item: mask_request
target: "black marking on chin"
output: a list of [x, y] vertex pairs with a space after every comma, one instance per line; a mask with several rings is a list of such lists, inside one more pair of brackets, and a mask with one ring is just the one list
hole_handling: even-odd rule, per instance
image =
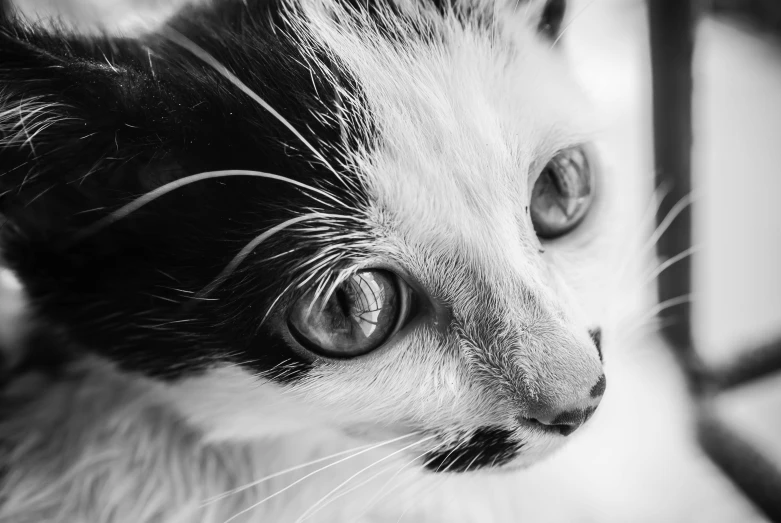
[[597, 327], [589, 331], [589, 334], [597, 350], [599, 358], [602, 363], [603, 357], [601, 345], [602, 333], [601, 328]]
[[514, 459], [521, 448], [523, 444], [512, 439], [513, 433], [507, 429], [486, 427], [475, 431], [467, 442], [453, 445], [453, 447], [428, 453], [424, 458], [425, 468], [433, 472], [466, 472], [488, 467], [500, 466], [508, 463]]

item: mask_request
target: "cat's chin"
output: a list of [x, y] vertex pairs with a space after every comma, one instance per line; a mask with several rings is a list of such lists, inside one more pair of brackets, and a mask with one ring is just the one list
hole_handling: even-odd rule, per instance
[[543, 454], [536, 454], [532, 456], [521, 454], [517, 455], [514, 459], [506, 463], [463, 469], [444, 468], [439, 470], [426, 467], [424, 463], [421, 463], [424, 472], [436, 475], [443, 474], [466, 475], [497, 475], [499, 476], [517, 474], [533, 468], [546, 460], [556, 453], [560, 447]]
[[568, 438], [549, 432], [530, 430], [526, 427], [504, 428], [500, 426], [487, 426], [477, 429], [447, 431], [416, 429], [400, 425], [388, 426], [373, 424], [360, 424], [339, 430], [346, 436], [376, 448], [379, 452], [397, 455], [403, 460], [411, 459], [424, 473], [441, 474], [472, 474], [477, 472], [509, 474], [525, 470], [547, 459], [561, 449], [567, 443]]

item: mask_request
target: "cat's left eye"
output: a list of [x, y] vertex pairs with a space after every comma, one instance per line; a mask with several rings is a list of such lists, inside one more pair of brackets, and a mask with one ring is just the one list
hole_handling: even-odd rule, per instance
[[368, 353], [380, 347], [403, 326], [410, 312], [411, 292], [407, 285], [396, 275], [386, 270], [363, 270], [352, 275], [339, 285], [329, 296], [317, 295], [315, 291], [307, 292], [294, 304], [288, 320], [289, 329], [298, 342], [313, 353], [332, 358], [349, 358]]
[[586, 153], [582, 147], [576, 146], [559, 152], [547, 165], [533, 186], [529, 211], [535, 231], [540, 238], [551, 239], [567, 234], [580, 224], [590, 208], [594, 198], [594, 185], [593, 174]]

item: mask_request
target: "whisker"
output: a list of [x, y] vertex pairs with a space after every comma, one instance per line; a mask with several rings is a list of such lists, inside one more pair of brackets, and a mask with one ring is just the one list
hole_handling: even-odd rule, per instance
[[258, 246], [270, 237], [289, 226], [305, 221], [318, 218], [329, 217], [329, 215], [318, 213], [312, 213], [290, 219], [277, 225], [258, 235], [243, 248], [228, 264], [215, 279], [197, 293], [195, 297], [199, 299], [206, 297], [219, 287]]
[[242, 170], [220, 170], [200, 173], [172, 181], [141, 196], [104, 217], [75, 235], [74, 241], [79, 241], [98, 232], [119, 220], [124, 218], [160, 197], [170, 192], [190, 184], [204, 180], [235, 176], [243, 176], [265, 178], [289, 183], [320, 195], [331, 200], [344, 207], [343, 203], [330, 193], [295, 180], [282, 176], [258, 171]]
[[[299, 523], [312, 517], [329, 505], [339, 499], [365, 486], [382, 475], [394, 469], [397, 465], [396, 464], [392, 464], [371, 475], [368, 479], [367, 479], [345, 490], [329, 500], [321, 506], [314, 512], [304, 519], [298, 518], [295, 523]], [[311, 508], [307, 510], [307, 512], [312, 509]]]
[[[635, 246], [635, 242], [631, 241], [632, 246], [625, 248], [629, 253], [617, 267], [617, 275], [612, 281], [615, 289], [622, 293], [626, 293], [627, 277], [635, 274], [635, 270], [644, 272], [651, 261], [657, 262], [656, 257], [650, 257], [646, 262], [640, 263], [640, 260], [647, 256], [659, 240], [666, 232], [678, 215], [694, 201], [694, 197], [691, 192], [682, 197], [673, 205], [659, 224], [642, 244]], [[637, 273], [637, 282], [633, 278], [630, 284], [633, 288], [637, 287], [642, 293], [648, 283], [658, 276], [662, 272], [688, 255], [689, 254], [680, 253], [674, 257], [661, 263], [646, 276]], [[658, 210], [661, 206], [669, 193], [670, 186], [663, 183], [653, 192], [649, 205], [643, 214], [643, 224], [648, 217], [649, 212], [656, 208], [656, 213], [649, 213], [653, 215], [658, 214]], [[631, 318], [615, 318], [614, 320], [622, 324]], [[620, 316], [624, 316], [626, 311], [622, 309], [613, 311]], [[656, 201], [656, 205], [652, 204]]]
[[292, 282], [285, 287], [268, 307], [266, 312], [261, 320], [258, 325], [258, 329], [263, 325], [273, 311], [278, 302], [282, 299], [293, 286], [295, 282]]
[[693, 193], [690, 192], [679, 199], [679, 200], [669, 211], [665, 217], [654, 231], [647, 242], [642, 248], [642, 252], [646, 252], [656, 244], [672, 223], [687, 207], [693, 203], [694, 199]]
[[[617, 277], [613, 280], [616, 286], [621, 286], [629, 273], [632, 263], [639, 259], [646, 251], [643, 243], [640, 243], [642, 237], [638, 235], [634, 235], [630, 241], [630, 245], [626, 247], [627, 256], [623, 257], [623, 261], [616, 265], [617, 269], [616, 271]], [[670, 192], [671, 188], [671, 184], [664, 180], [652, 193], [648, 203], [640, 219], [639, 224], [642, 228], [651, 223], [659, 209], [666, 199]]]
[[354, 273], [354, 269], [346, 269], [339, 272], [326, 290], [325, 287], [327, 280], [323, 279], [316, 289], [313, 299], [313, 303], [322, 295], [322, 302], [327, 303], [340, 285], [351, 275]]
[[650, 309], [627, 327], [623, 329], [627, 336], [628, 335], [646, 326], [657, 316], [662, 312], [672, 307], [684, 304], [693, 301], [696, 295], [694, 293], [690, 293], [665, 300], [659, 303]]
[[[369, 447], [349, 456], [336, 461], [309, 473], [285, 487], [270, 495], [258, 502], [235, 514], [223, 523], [229, 523], [237, 518], [279, 495], [312, 476], [322, 471], [332, 467], [338, 464], [380, 447], [415, 435], [415, 433], [410, 433]], [[244, 487], [240, 491], [255, 486], [255, 482]]]
[[342, 181], [342, 177], [320, 153], [317, 149], [316, 150], [304, 136], [295, 129], [292, 124], [272, 107], [267, 102], [251, 89], [226, 67], [205, 50], [194, 42], [175, 30], [170, 28], [163, 33], [169, 40], [191, 52], [194, 55], [212, 68], [271, 114], [300, 140], [314, 155], [319, 160], [338, 178]]
[[673, 265], [699, 251], [700, 247], [696, 245], [688, 248], [676, 255], [668, 259], [659, 265], [647, 276], [643, 280], [643, 285], [646, 285], [656, 279], [660, 274]]
[[[424, 491], [419, 491], [415, 497], [414, 502], [422, 498], [424, 494], [427, 494], [433, 490], [435, 486], [440, 486], [450, 476], [446, 476], [440, 478], [436, 481], [427, 486]], [[395, 523], [400, 523], [404, 518], [409, 510], [414, 506], [413, 500], [414, 499], [410, 499], [406, 504], [404, 510], [400, 514]], [[417, 486], [422, 481], [420, 480], [414, 484]]]
[[300, 523], [312, 515], [317, 511], [311, 512], [317, 507], [323, 505], [324, 501], [332, 495], [337, 492], [345, 485], [364, 472], [384, 461], [419, 444], [437, 437], [436, 435], [431, 435], [393, 452], [377, 460], [371, 464], [363, 468], [338, 485], [306, 511], [295, 523]]
[[469, 472], [470, 469], [477, 459], [482, 458], [484, 455], [484, 451], [481, 450], [473, 459], [465, 469], [464, 472]]
[[[439, 488], [453, 477], [452, 475], [440, 475], [440, 476], [423, 489], [416, 492], [413, 498], [409, 499], [404, 509], [395, 523], [401, 522], [409, 510], [414, 506], [416, 502], [423, 498], [436, 489]], [[420, 483], [422, 479], [417, 482]]]
[[[459, 450], [467, 444], [465, 439], [457, 443], [452, 450], [448, 453], [442, 461], [445, 462], [453, 455], [453, 453]], [[449, 464], [442, 473], [445, 473], [454, 465], [457, 459]], [[437, 467], [436, 472], [438, 473], [440, 472], [442, 464]]]
[[[387, 490], [386, 489], [396, 477], [408, 467], [416, 462], [428, 453], [435, 451], [443, 447], [447, 443], [443, 442], [436, 445], [432, 448], [428, 449], [411, 460], [404, 465], [386, 481], [369, 501], [361, 512], [356, 518], [352, 520], [352, 523], [356, 523], [367, 513], [381, 500], [387, 497], [390, 493], [394, 491], [402, 485], [401, 483]], [[424, 463], [424, 467], [436, 458], [432, 457]]]
[[370, 443], [342, 451], [285, 469], [264, 477], [242, 486], [230, 490], [216, 496], [214, 496], [202, 502], [201, 507], [204, 507], [225, 498], [256, 486], [264, 482], [289, 473], [347, 454], [371, 447], [375, 443]]
[[572, 17], [570, 21], [562, 28], [559, 34], [552, 44], [551, 43], [551, 48], [555, 47], [555, 45], [559, 42], [566, 32], [582, 14], [584, 14], [586, 10], [594, 4], [596, 0], [592, 0], [586, 5]]
[[668, 299], [661, 302], [651, 309], [645, 316], [651, 317], [655, 316], [664, 311], [674, 306], [680, 305], [689, 302], [693, 300], [695, 295], [692, 293], [683, 295]]

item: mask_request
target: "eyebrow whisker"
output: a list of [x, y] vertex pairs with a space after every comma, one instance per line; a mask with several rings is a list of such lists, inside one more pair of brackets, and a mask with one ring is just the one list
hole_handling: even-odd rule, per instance
[[144, 194], [127, 204], [112, 212], [76, 234], [73, 240], [77, 242], [93, 235], [127, 216], [160, 197], [170, 192], [193, 183], [204, 180], [225, 177], [239, 176], [258, 177], [285, 182], [302, 188], [315, 193], [334, 202], [343, 207], [347, 207], [344, 203], [331, 193], [304, 183], [279, 175], [257, 171], [247, 170], [219, 170], [199, 173], [175, 180]]

